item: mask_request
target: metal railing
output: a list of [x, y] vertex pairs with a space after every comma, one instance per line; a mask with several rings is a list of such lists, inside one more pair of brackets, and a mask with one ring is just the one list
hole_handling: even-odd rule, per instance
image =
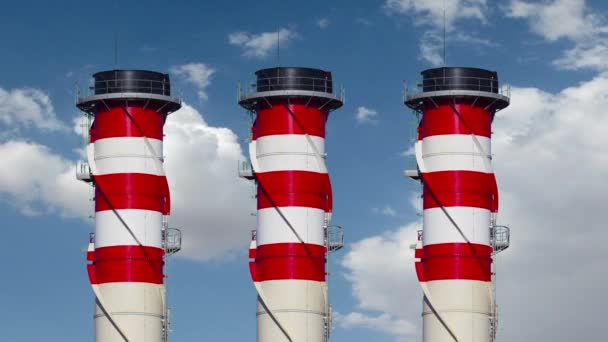
[[168, 228], [165, 232], [164, 240], [166, 255], [169, 256], [174, 254], [181, 250], [182, 246], [182, 234], [180, 229], [174, 228]]
[[430, 92], [452, 90], [460, 90], [484, 92], [493, 93], [509, 97], [511, 96], [511, 87], [509, 84], [503, 85], [498, 85], [498, 79], [473, 77], [453, 77], [445, 76], [447, 77], [425, 78], [417, 84], [415, 88], [410, 88], [406, 87], [404, 100], [425, 92]]
[[340, 249], [344, 246], [344, 230], [342, 226], [334, 225], [326, 228], [326, 245], [328, 253], [336, 251]]
[[495, 226], [490, 227], [490, 238], [493, 249], [493, 254], [496, 254], [506, 249], [510, 246], [510, 227], [506, 226], [495, 225]]
[[244, 87], [239, 83], [237, 96], [239, 101], [243, 98], [254, 93], [271, 91], [290, 90], [297, 90], [318, 92], [330, 94], [340, 99], [344, 102], [345, 94], [344, 86], [338, 85], [331, 79], [325, 78], [299, 77], [278, 76], [277, 77], [259, 78], [249, 83], [248, 86]]
[[78, 161], [76, 165], [76, 179], [86, 182], [91, 182], [93, 181], [90, 167], [88, 163], [84, 161]]
[[93, 85], [89, 86], [89, 90], [95, 94], [104, 94], [126, 92], [134, 92], [147, 93], [170, 96], [170, 83], [166, 81], [139, 79], [115, 79], [111, 80], [96, 80]]
[[252, 168], [251, 163], [248, 161], [238, 161], [238, 174], [240, 178], [250, 179], [250, 180], [255, 178], [254, 176], [254, 172]]

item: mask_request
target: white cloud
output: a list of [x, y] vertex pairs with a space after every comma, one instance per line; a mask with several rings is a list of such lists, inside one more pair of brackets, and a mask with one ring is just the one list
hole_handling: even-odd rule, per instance
[[55, 214], [65, 217], [71, 217], [86, 218], [92, 214], [92, 206], [89, 200], [91, 187], [75, 180], [75, 163], [56, 154], [47, 147], [31, 142], [12, 140], [0, 144], [0, 155], [2, 155], [3, 164], [10, 167], [0, 168], [0, 198], [16, 208], [24, 215], [29, 216], [48, 214]]
[[[183, 249], [178, 255], [197, 260], [207, 260], [240, 252], [246, 253], [251, 231], [256, 221], [250, 214], [255, 208], [253, 184], [238, 177], [237, 162], [244, 159], [236, 134], [228, 128], [209, 126], [194, 108], [184, 103], [182, 109], [170, 115], [165, 125], [165, 138], [164, 153], [167, 157], [165, 164], [172, 195], [172, 225], [182, 228], [184, 234]], [[0, 144], [2, 163], [8, 167], [0, 168], [0, 200], [14, 207], [24, 215], [57, 215], [84, 219], [94, 214], [92, 204], [89, 200], [91, 187], [75, 179], [76, 160], [68, 160], [44, 145], [20, 140], [10, 140]], [[73, 119], [73, 132], [80, 134], [80, 119]], [[25, 111], [20, 113], [27, 118], [36, 115]], [[48, 108], [53, 108], [48, 96], [45, 101]], [[38, 111], [37, 107], [23, 107], [24, 109]], [[0, 112], [6, 112], [6, 101]]]
[[372, 208], [372, 212], [383, 215], [387, 216], [394, 217], [397, 215], [396, 211], [391, 207], [387, 205], [382, 208]]
[[[512, 88], [512, 105], [497, 114], [493, 127], [493, 144], [494, 164], [501, 196], [499, 223], [510, 224], [512, 233], [511, 248], [497, 257], [499, 318], [499, 338], [506, 341], [545, 340], [564, 342], [574, 339], [600, 340], [604, 309], [608, 303], [603, 285], [608, 281], [605, 266], [608, 261], [605, 244], [608, 239], [603, 213], [608, 187], [605, 177], [608, 173], [608, 117], [605, 112], [608, 102], [605, 92], [608, 87], [608, 74], [601, 74], [591, 80], [552, 94], [536, 88]], [[420, 311], [422, 295], [418, 289], [413, 263], [413, 251], [408, 249], [409, 244], [415, 242], [417, 225], [413, 223], [397, 230], [370, 237], [354, 243], [342, 262], [358, 303], [357, 312], [368, 310], [371, 317], [386, 315], [421, 326]], [[580, 320], [580, 312], [585, 312], [586, 319]], [[370, 326], [362, 318], [360, 326]]]
[[372, 123], [376, 122], [376, 118], [378, 114], [376, 110], [370, 109], [363, 106], [361, 106], [357, 108], [355, 115], [355, 116], [357, 123], [361, 124], [368, 123]]
[[7, 90], [0, 88], [0, 123], [4, 125], [4, 129], [36, 128], [46, 131], [64, 131], [69, 128], [57, 118], [54, 108], [48, 95], [39, 89], [30, 88], [26, 88]]
[[445, 11], [445, 18], [446, 30], [451, 31], [454, 27], [454, 23], [459, 20], [464, 19], [475, 19], [485, 23], [487, 20], [487, 7], [486, 0], [431, 0], [427, 1], [409, 0], [386, 0], [384, 4], [384, 9], [388, 14], [411, 15], [417, 16], [415, 23], [419, 25], [429, 25], [438, 28], [442, 28], [444, 23], [444, 9]]
[[507, 17], [527, 19], [532, 31], [550, 42], [562, 39], [570, 40], [574, 46], [566, 51], [561, 57], [553, 61], [554, 66], [563, 69], [586, 69], [604, 70], [608, 69], [608, 39], [606, 35], [608, 28], [604, 18], [589, 8], [584, 0], [555, 0], [541, 3], [518, 0], [512, 0], [505, 9]]
[[243, 51], [243, 56], [253, 58], [265, 58], [272, 52], [274, 52], [279, 43], [283, 46], [299, 36], [297, 33], [290, 29], [282, 28], [277, 32], [265, 32], [256, 34], [245, 32], [236, 32], [229, 34], [228, 39], [230, 44], [240, 47]]
[[443, 52], [443, 38], [435, 31], [428, 31], [423, 34], [423, 37], [420, 42], [419, 49], [419, 55], [421, 59], [428, 62], [433, 66], [438, 66], [442, 65], [444, 61]]
[[359, 312], [352, 312], [344, 316], [335, 312], [334, 317], [337, 323], [340, 327], [345, 329], [360, 328], [365, 328], [383, 332], [398, 336], [413, 336], [416, 332], [416, 326], [410, 321], [394, 317], [386, 313], [375, 316], [366, 314]]
[[184, 104], [180, 110], [170, 115], [165, 126], [165, 142], [166, 168], [172, 196], [172, 209], [171, 224], [180, 227], [184, 234], [184, 248], [179, 255], [199, 260], [207, 260], [234, 252], [246, 252], [250, 237], [249, 231], [254, 228], [255, 221], [250, 213], [255, 211], [254, 188], [251, 182], [238, 178], [237, 167], [239, 161], [244, 159], [236, 134], [228, 128], [209, 126], [198, 112], [191, 106]]
[[330, 20], [327, 18], [322, 18], [317, 21], [317, 26], [322, 29], [323, 29], [327, 28], [330, 24]]
[[208, 96], [205, 90], [211, 82], [211, 76], [215, 73], [215, 69], [203, 63], [191, 63], [177, 66], [173, 66], [170, 68], [170, 72], [178, 76], [182, 77], [188, 82], [195, 85], [198, 89], [198, 97], [202, 100], [207, 100]]
[[460, 44], [494, 46], [494, 43], [470, 33], [462, 33], [457, 30], [457, 23], [463, 21], [470, 22], [474, 21], [486, 24], [488, 20], [488, 8], [486, 0], [432, 0], [428, 1], [408, 0], [386, 0], [383, 7], [387, 15], [400, 15], [414, 18], [414, 24], [428, 28], [421, 37], [419, 45], [419, 58], [429, 63], [433, 66], [439, 66], [444, 64], [443, 49], [443, 33], [444, 25], [450, 42], [456, 42]]
[[568, 50], [559, 58], [553, 61], [553, 64], [558, 68], [570, 70], [585, 69], [608, 70], [608, 40], [602, 39], [594, 40], [594, 43], [578, 45]]
[[507, 8], [507, 16], [517, 18], [525, 18], [529, 20], [532, 31], [540, 35], [551, 42], [561, 38], [565, 38], [573, 40], [589, 36], [598, 32], [598, 27], [601, 23], [600, 17], [596, 14], [590, 12], [586, 5], [585, 0], [555, 0], [548, 2], [530, 2], [519, 0], [511, 0]]
[[413, 251], [409, 249], [409, 245], [415, 242], [419, 225], [414, 223], [393, 231], [387, 232], [352, 243], [349, 250], [344, 256], [341, 264], [347, 271], [345, 275], [352, 285], [352, 289], [356, 302], [356, 311], [342, 315], [337, 315], [337, 323], [341, 328], [349, 329], [357, 327], [378, 330], [402, 338], [419, 334], [417, 327], [422, 295], [414, 271], [414, 262]]

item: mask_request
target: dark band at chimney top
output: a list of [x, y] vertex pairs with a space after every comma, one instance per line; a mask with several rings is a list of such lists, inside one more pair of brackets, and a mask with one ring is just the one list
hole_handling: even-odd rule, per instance
[[460, 67], [443, 67], [439, 68], [428, 69], [421, 72], [422, 78], [422, 92], [428, 92], [450, 90], [463, 90], [489, 92], [498, 94], [499, 90], [498, 77], [497, 72], [478, 68]]
[[332, 77], [331, 72], [318, 69], [299, 67], [276, 67], [274, 68], [262, 69], [255, 72], [256, 77], [257, 75], [256, 88], [257, 92], [273, 91], [280, 90], [296, 90], [311, 91], [329, 93], [333, 93]]
[[139, 70], [110, 70], [96, 73], [93, 75], [94, 81], [94, 91], [95, 95], [115, 93], [144, 93], [162, 95], [167, 96], [171, 96], [169, 75], [153, 71]]

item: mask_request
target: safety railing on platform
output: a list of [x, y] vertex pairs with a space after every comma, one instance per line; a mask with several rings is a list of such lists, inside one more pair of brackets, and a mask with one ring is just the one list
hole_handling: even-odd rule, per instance
[[251, 165], [250, 162], [246, 161], [238, 161], [238, 173], [239, 177], [251, 180], [255, 178], [253, 170]]
[[168, 228], [165, 232], [164, 240], [165, 248], [166, 255], [169, 256], [176, 253], [181, 250], [182, 246], [182, 234], [180, 229], [174, 228]]
[[76, 103], [89, 96], [118, 93], [142, 93], [169, 96], [178, 99], [181, 103], [182, 95], [179, 89], [172, 89], [170, 82], [158, 80], [132, 79], [115, 79], [111, 80], [91, 80], [83, 92], [78, 85], [76, 88]]
[[503, 226], [495, 225], [490, 228], [490, 238], [493, 249], [493, 253], [496, 254], [508, 248], [510, 244], [510, 228], [507, 226]]
[[498, 79], [473, 77], [455, 77], [445, 76], [447, 77], [426, 78], [418, 82], [414, 88], [405, 87], [404, 100], [405, 101], [422, 93], [427, 92], [431, 92], [453, 90], [461, 90], [483, 92], [493, 93], [505, 96], [511, 98], [511, 88], [510, 84], [498, 85]]
[[328, 253], [336, 251], [340, 249], [344, 246], [344, 230], [342, 226], [334, 225], [326, 228], [326, 245]]
[[335, 83], [332, 79], [324, 78], [301, 77], [281, 76], [264, 78], [254, 80], [244, 87], [239, 83], [237, 91], [237, 99], [238, 101], [254, 93], [283, 90], [298, 90], [325, 93], [333, 95], [344, 102], [345, 98], [345, 91], [344, 87]]

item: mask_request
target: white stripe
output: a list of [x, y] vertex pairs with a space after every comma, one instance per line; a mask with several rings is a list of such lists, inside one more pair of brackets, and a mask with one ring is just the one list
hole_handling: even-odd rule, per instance
[[[149, 147], [143, 137], [123, 137], [119, 138], [108, 138], [96, 140], [94, 148], [95, 159], [98, 175], [122, 173], [140, 173], [156, 175], [163, 175], [162, 162], [162, 150], [163, 144], [161, 140], [148, 138], [150, 145]], [[151, 146], [153, 151], [149, 150]]]
[[[324, 342], [324, 324], [323, 315], [325, 308], [326, 288], [325, 283], [302, 280], [281, 280], [279, 281], [266, 281], [261, 283], [268, 303], [272, 308], [273, 313], [296, 342], [302, 341], [315, 342]], [[258, 336], [257, 341], [263, 342], [270, 341], [287, 341], [284, 335], [262, 306], [258, 303], [257, 315]]]
[[[490, 245], [490, 211], [482, 208], [464, 207], [446, 207], [445, 209], [456, 223], [471, 243], [481, 244], [486, 245]], [[426, 245], [444, 243], [464, 243], [466, 242], [458, 231], [450, 221], [441, 208], [431, 208], [423, 210], [423, 244]]]
[[[324, 167], [319, 165], [319, 161], [314, 149], [305, 135], [286, 134], [284, 135], [274, 135], [261, 137], [256, 140], [256, 155], [260, 170], [262, 170], [257, 172], [266, 172], [286, 170], [296, 170], [327, 173]], [[324, 154], [324, 138], [313, 136], [309, 136], [319, 154]]]
[[490, 138], [481, 136], [476, 136], [483, 150], [481, 152], [471, 135], [453, 134], [455, 135], [440, 135], [427, 137], [422, 140], [422, 157], [424, 161], [425, 172], [430, 172], [454, 170], [464, 170], [490, 173], [493, 171], [488, 167], [492, 164], [489, 156], [491, 152], [491, 142]]
[[250, 159], [252, 166], [253, 172], [261, 172], [257, 159], [256, 152], [256, 140], [252, 140], [249, 144], [248, 148], [249, 150]]
[[[123, 209], [117, 211], [141, 243], [145, 246], [149, 246], [162, 248], [162, 213], [155, 211], [136, 209]], [[138, 245], [129, 232], [111, 210], [105, 210], [96, 213], [95, 217], [96, 221], [95, 248], [122, 245]]]
[[[321, 209], [302, 207], [280, 207], [281, 211], [295, 230], [305, 243], [324, 245], [324, 232], [323, 228], [325, 212]], [[265, 208], [258, 210], [257, 216], [258, 221], [257, 238], [257, 246], [276, 243], [296, 243], [300, 242], [285, 221], [279, 214], [275, 208]]]
[[[260, 282], [263, 290], [267, 298], [272, 305], [273, 310], [285, 310], [301, 308], [310, 308], [310, 310], [319, 311], [324, 310], [325, 299], [324, 294], [326, 287], [324, 282], [305, 280], [288, 279], [290, 280], [272, 280]], [[258, 313], [265, 310], [260, 306], [258, 306]]]
[[[447, 321], [460, 341], [489, 342], [489, 317], [491, 310], [491, 283], [471, 280], [440, 280], [426, 283], [433, 300], [433, 307], [438, 310], [442, 318]], [[441, 341], [449, 341], [453, 340], [425, 302], [423, 312], [423, 329], [424, 341], [430, 342]]]
[[[161, 334], [163, 307], [164, 285], [134, 282], [120, 282], [118, 283], [108, 283], [99, 285], [100, 290], [103, 295], [105, 307], [109, 311], [116, 322], [129, 338], [129, 342], [162, 342]], [[96, 305], [95, 315], [96, 331], [96, 342], [114, 342], [123, 340], [105, 316], [102, 310]]]
[[[433, 304], [438, 309], [442, 311], [459, 310], [466, 311], [489, 312], [491, 303], [490, 290], [491, 283], [482, 281], [458, 279], [459, 280], [438, 280], [425, 282], [433, 299]], [[425, 303], [423, 311], [425, 313], [431, 311], [429, 307]]]

